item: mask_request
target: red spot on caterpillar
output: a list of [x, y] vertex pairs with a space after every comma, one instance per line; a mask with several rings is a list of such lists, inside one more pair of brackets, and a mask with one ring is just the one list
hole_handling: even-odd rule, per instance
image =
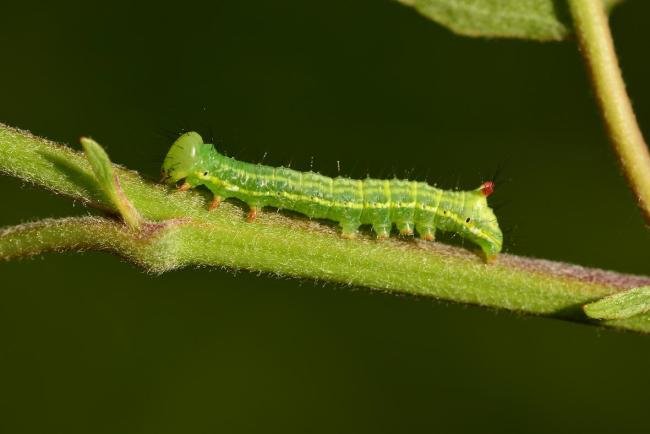
[[485, 181], [480, 187], [481, 192], [484, 196], [489, 197], [494, 191], [495, 187], [495, 183], [492, 181]]

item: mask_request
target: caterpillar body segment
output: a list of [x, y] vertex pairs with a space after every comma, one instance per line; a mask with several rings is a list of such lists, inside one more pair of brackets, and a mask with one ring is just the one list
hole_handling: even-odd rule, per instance
[[215, 196], [209, 208], [216, 208], [223, 199], [237, 198], [250, 206], [248, 221], [254, 219], [257, 212], [265, 206], [292, 210], [313, 218], [322, 218], [339, 222], [343, 237], [353, 237], [361, 224], [370, 224], [379, 239], [388, 237], [394, 223], [402, 234], [418, 233], [421, 238], [433, 240], [436, 230], [453, 232], [477, 244], [488, 258], [494, 257], [502, 249], [502, 234], [496, 218], [486, 200], [494, 188], [493, 182], [486, 182], [476, 189], [467, 191], [448, 191], [436, 188], [422, 182], [395, 179], [385, 180], [368, 178], [360, 180], [341, 177], [331, 178], [312, 172], [301, 172], [283, 167], [273, 167], [242, 162], [221, 154], [210, 144], [205, 144], [198, 133], [188, 132], [179, 137], [171, 147], [163, 163], [163, 179], [172, 184], [185, 180], [181, 188], [193, 188], [204, 184]]

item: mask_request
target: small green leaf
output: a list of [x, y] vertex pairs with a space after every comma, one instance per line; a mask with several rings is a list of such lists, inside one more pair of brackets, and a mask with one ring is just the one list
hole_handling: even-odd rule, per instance
[[132, 228], [136, 229], [140, 227], [141, 218], [138, 212], [123, 192], [118, 177], [113, 173], [112, 164], [107, 154], [101, 146], [96, 142], [89, 138], [82, 137], [80, 140], [85, 153], [89, 161], [96, 178], [107, 197], [119, 212], [127, 225]]
[[[529, 39], [542, 41], [559, 40], [565, 39], [571, 32], [572, 25], [566, 4], [563, 0], [396, 0], [406, 5], [413, 7], [423, 15], [433, 20], [459, 34], [468, 36], [499, 37]], [[602, 0], [608, 10], [623, 0]]]
[[643, 286], [609, 296], [584, 306], [584, 311], [589, 317], [599, 319], [623, 319], [628, 318], [650, 311], [650, 286]]

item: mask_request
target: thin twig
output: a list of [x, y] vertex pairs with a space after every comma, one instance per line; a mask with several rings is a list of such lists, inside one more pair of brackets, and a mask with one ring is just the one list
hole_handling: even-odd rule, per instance
[[605, 9], [602, 0], [568, 0], [581, 50], [591, 76], [593, 86], [610, 139], [628, 183], [634, 193], [647, 224], [650, 225], [650, 155], [635, 116], [621, 73]]

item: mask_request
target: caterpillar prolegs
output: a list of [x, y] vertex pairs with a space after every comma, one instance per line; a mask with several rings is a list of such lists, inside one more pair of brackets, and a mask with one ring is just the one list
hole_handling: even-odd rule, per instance
[[212, 145], [204, 143], [200, 135], [192, 131], [182, 135], [173, 143], [163, 163], [163, 179], [171, 185], [183, 180], [182, 190], [204, 185], [211, 191], [214, 197], [209, 209], [217, 207], [222, 200], [235, 197], [249, 205], [248, 221], [252, 221], [260, 209], [267, 206], [296, 211], [309, 217], [337, 221], [344, 237], [353, 237], [362, 224], [370, 224], [379, 239], [388, 237], [394, 223], [401, 234], [412, 235], [415, 231], [422, 239], [433, 240], [436, 230], [453, 232], [477, 244], [488, 258], [494, 257], [502, 249], [502, 233], [492, 209], [487, 205], [487, 197], [493, 192], [494, 183], [489, 180], [473, 191], [447, 191], [433, 187], [423, 182], [396, 179], [384, 180], [368, 178], [359, 180], [341, 177], [331, 178], [312, 172], [301, 172], [283, 167], [274, 167], [238, 161], [218, 153]]

